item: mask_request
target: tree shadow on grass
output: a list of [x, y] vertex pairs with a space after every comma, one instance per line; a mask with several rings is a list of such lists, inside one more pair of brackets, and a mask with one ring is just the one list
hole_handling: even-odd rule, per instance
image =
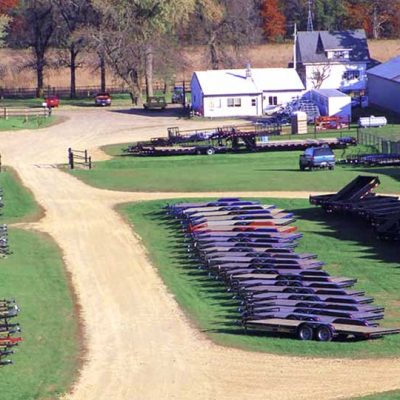
[[309, 208], [290, 210], [300, 219], [315, 222], [324, 227], [328, 228], [328, 230], [318, 231], [316, 234], [344, 241], [356, 242], [363, 247], [364, 258], [379, 261], [383, 261], [389, 263], [400, 263], [400, 254], [398, 248], [398, 243], [394, 242], [386, 242], [378, 239], [375, 235], [371, 226], [364, 220], [360, 217], [347, 214], [326, 213], [320, 208]]

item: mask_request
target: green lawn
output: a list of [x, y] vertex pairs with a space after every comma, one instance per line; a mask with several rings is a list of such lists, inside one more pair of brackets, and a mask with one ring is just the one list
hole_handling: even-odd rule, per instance
[[[26, 400], [53, 399], [69, 389], [76, 374], [80, 342], [78, 328], [77, 316], [62, 259], [59, 249], [51, 238], [43, 234], [30, 232], [9, 227], [9, 243], [12, 254], [0, 260], [0, 298], [15, 298], [22, 311], [16, 319], [21, 324], [23, 341], [11, 357], [15, 364], [2, 368], [3, 377], [0, 381], [0, 399]], [[30, 192], [23, 187], [13, 171], [8, 168], [6, 172], [0, 172], [0, 187], [3, 188], [5, 205], [0, 220], [0, 224], [33, 220], [39, 216], [41, 211]]]
[[359, 400], [399, 400], [400, 398], [400, 391], [389, 391], [391, 392], [386, 392], [384, 393], [367, 396], [360, 398], [356, 399]]
[[14, 400], [53, 399], [68, 390], [76, 373], [79, 343], [76, 315], [60, 252], [52, 239], [46, 236], [17, 229], [9, 229], [10, 247], [13, 253], [6, 258], [0, 261], [0, 298], [15, 298], [22, 311], [16, 319], [21, 325], [24, 341], [17, 349], [16, 353], [11, 356], [14, 365], [3, 368], [0, 383], [1, 398]]
[[9, 223], [18, 222], [22, 220], [26, 221], [36, 219], [40, 215], [41, 209], [35, 201], [33, 195], [23, 186], [22, 186], [16, 173], [11, 168], [8, 167], [0, 173], [0, 186], [3, 190], [3, 201], [5, 205], [2, 210], [2, 214], [0, 218], [1, 221]]
[[24, 117], [10, 117], [6, 120], [0, 117], [0, 131], [20, 130], [25, 129], [36, 129], [48, 127], [56, 122], [56, 116], [51, 116], [47, 118], [43, 117], [29, 117], [27, 121]]
[[[334, 171], [321, 170], [312, 172], [308, 171], [303, 172], [299, 171], [298, 162], [300, 152], [270, 152], [250, 154], [222, 154], [211, 156], [140, 157], [122, 156], [103, 162], [95, 162], [93, 170], [75, 170], [70, 173], [93, 186], [115, 190], [132, 191], [183, 191], [190, 192], [213, 191], [295, 191], [299, 190], [312, 191], [336, 191], [360, 174], [371, 174], [380, 176], [382, 183], [380, 189], [385, 192], [400, 192], [400, 169], [396, 167], [374, 168], [368, 168], [338, 165]], [[343, 157], [351, 151], [359, 151], [359, 148], [350, 148], [345, 152], [339, 149], [336, 153], [339, 158]], [[108, 148], [111, 153], [121, 153], [121, 145]]]
[[[125, 205], [120, 210], [133, 225], [135, 230], [143, 240], [153, 262], [169, 289], [175, 296], [177, 301], [203, 332], [207, 334], [218, 343], [252, 350], [305, 356], [344, 357], [360, 358], [369, 357], [398, 357], [400, 353], [400, 335], [389, 336], [382, 339], [368, 341], [319, 343], [315, 342], [303, 342], [287, 338], [280, 338], [257, 335], [244, 335], [242, 330], [233, 323], [238, 317], [236, 310], [237, 304], [218, 282], [212, 280], [187, 259], [187, 251], [177, 224], [164, 217], [160, 210], [167, 201], [152, 201]], [[397, 245], [377, 241], [369, 228], [362, 223], [337, 216], [324, 214], [320, 209], [310, 206], [306, 200], [291, 200], [265, 199], [262, 201], [293, 211], [298, 219], [296, 224], [304, 235], [300, 242], [299, 251], [316, 253], [326, 264], [326, 270], [335, 275], [358, 278], [357, 289], [365, 290], [367, 295], [375, 296], [376, 303], [386, 308], [385, 326], [400, 326], [398, 289], [400, 282], [398, 272], [400, 257]]]

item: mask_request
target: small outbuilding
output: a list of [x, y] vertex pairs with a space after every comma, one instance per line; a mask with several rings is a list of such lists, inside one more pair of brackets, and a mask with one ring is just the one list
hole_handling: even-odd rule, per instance
[[315, 89], [310, 91], [308, 95], [309, 99], [316, 103], [319, 109], [322, 116], [335, 116], [340, 117], [348, 121], [351, 121], [352, 112], [351, 103], [351, 97], [338, 90], [334, 89]]
[[192, 103], [193, 111], [205, 117], [261, 116], [266, 109], [278, 106], [302, 95], [304, 91], [304, 87], [295, 69], [286, 68], [253, 68], [247, 67], [247, 69], [195, 71], [191, 81]]
[[368, 79], [368, 98], [369, 104], [398, 113], [400, 113], [400, 55], [367, 71]]

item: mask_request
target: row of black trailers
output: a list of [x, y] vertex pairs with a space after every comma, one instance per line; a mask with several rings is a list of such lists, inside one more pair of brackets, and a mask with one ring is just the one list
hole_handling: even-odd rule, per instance
[[356, 145], [356, 139], [352, 137], [303, 139], [301, 137], [294, 139], [288, 139], [271, 140], [269, 139], [281, 135], [282, 128], [278, 125], [261, 126], [253, 124], [230, 126], [225, 126], [217, 128], [209, 129], [185, 131], [180, 131], [177, 127], [169, 128], [167, 137], [158, 137], [146, 142], [139, 142], [130, 146], [124, 150], [125, 155], [142, 156], [162, 156], [185, 155], [212, 155], [217, 153], [238, 152], [286, 151], [297, 150], [303, 150], [309, 147], [326, 145], [332, 148], [344, 148], [349, 145]]
[[372, 227], [378, 238], [385, 240], [400, 240], [400, 201], [398, 196], [384, 195], [380, 195], [372, 192], [380, 183], [379, 177], [375, 176], [361, 176], [361, 174], [338, 192], [334, 194], [310, 196], [310, 203], [321, 206], [326, 212], [333, 213], [339, 213], [359, 217], [366, 220]]
[[357, 279], [332, 276], [321, 268], [325, 265], [313, 254], [296, 252], [297, 243], [302, 236], [292, 224], [295, 215], [270, 205], [265, 205], [255, 201], [247, 201], [236, 198], [223, 198], [216, 201], [197, 203], [182, 203], [168, 206], [167, 211], [170, 216], [180, 220], [184, 231], [188, 239], [188, 248], [190, 256], [198, 261], [203, 268], [226, 285], [227, 289], [241, 303], [238, 309], [240, 322], [246, 331], [253, 330], [295, 335], [302, 340], [310, 340], [329, 341], [333, 339], [360, 338], [368, 339], [394, 333], [400, 333], [400, 329], [382, 328], [378, 322], [384, 315], [384, 308], [373, 304], [373, 299], [360, 290], [351, 289]]

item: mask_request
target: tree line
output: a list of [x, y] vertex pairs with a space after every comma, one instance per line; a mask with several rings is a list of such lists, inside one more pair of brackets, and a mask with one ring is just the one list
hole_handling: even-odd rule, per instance
[[[243, 55], [246, 47], [268, 41], [278, 42], [292, 38], [295, 23], [298, 30], [307, 30], [308, 0], [58, 0], [0, 0], [0, 43], [11, 48], [30, 49], [32, 56], [23, 67], [36, 70], [37, 95], [42, 97], [46, 67], [68, 67], [70, 72], [70, 96], [76, 97], [76, 72], [82, 65], [84, 54], [89, 52], [96, 55], [96, 67], [100, 72], [101, 89], [106, 90], [106, 65], [129, 87], [133, 95], [140, 101], [144, 88], [148, 96], [153, 95], [153, 76], [165, 78], [173, 76], [176, 70], [186, 62], [183, 53], [184, 46], [201, 45], [208, 65], [214, 69], [232, 67]], [[400, 0], [313, 0], [312, 9], [314, 30], [334, 30], [364, 28], [369, 36], [375, 39], [400, 36]], [[56, 49], [57, 57], [50, 60], [49, 49]]]

